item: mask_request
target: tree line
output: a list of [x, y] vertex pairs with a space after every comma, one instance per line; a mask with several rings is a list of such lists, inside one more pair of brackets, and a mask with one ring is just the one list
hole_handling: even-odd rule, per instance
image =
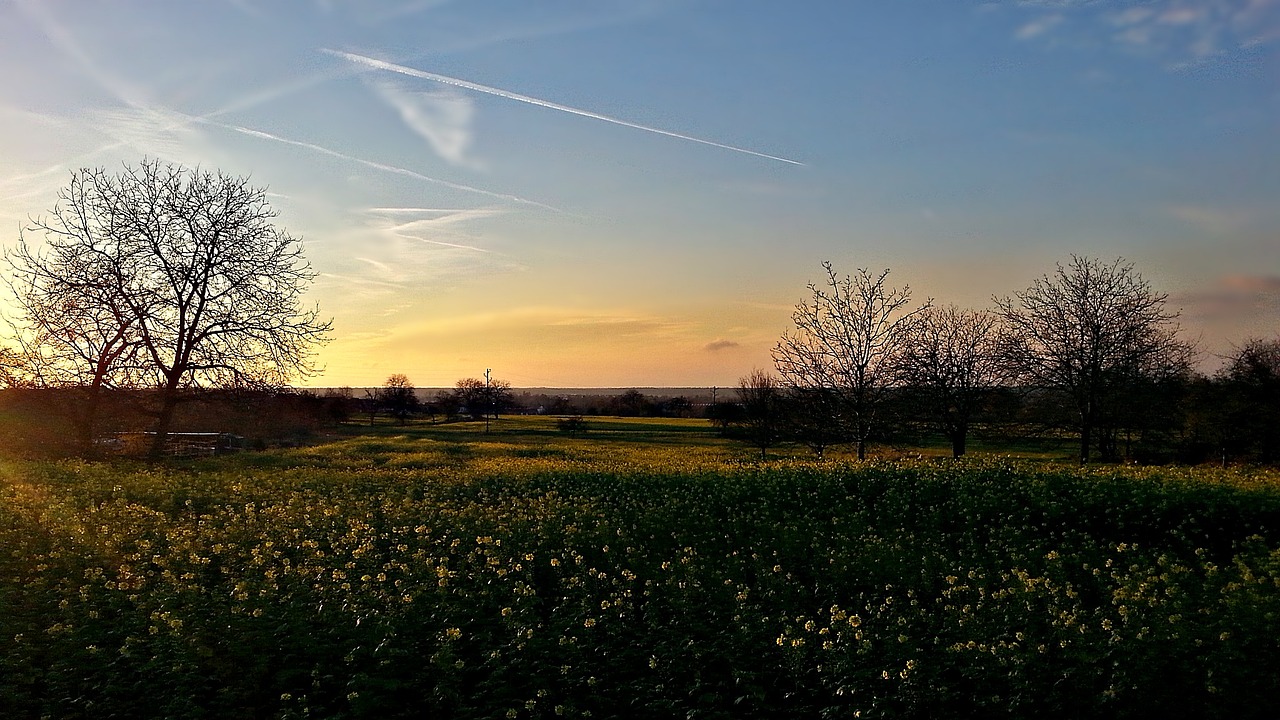
[[397, 373], [389, 376], [381, 388], [366, 390], [362, 398], [355, 398], [349, 389], [341, 390], [332, 393], [348, 398], [351, 406], [357, 406], [360, 412], [367, 414], [371, 425], [375, 422], [379, 413], [392, 417], [398, 424], [405, 425], [411, 417], [424, 414], [430, 416], [432, 420], [465, 418], [480, 421], [498, 419], [502, 414], [518, 407], [509, 382], [488, 377], [482, 379], [471, 377], [458, 380], [452, 390], [424, 400], [406, 375]]
[[[1156, 446], [1182, 460], [1278, 460], [1280, 340], [1247, 340], [1213, 378], [1193, 372], [1194, 348], [1178, 334], [1177, 314], [1166, 310], [1167, 295], [1154, 290], [1127, 261], [1074, 257], [1012, 296], [994, 298], [991, 310], [972, 310], [926, 302], [913, 306], [910, 288], [889, 285], [889, 270], [841, 275], [825, 262], [825, 277], [793, 311], [793, 325], [772, 349], [773, 369], [741, 378], [736, 404], [716, 403], [708, 410], [713, 419], [765, 451], [779, 442], [802, 442], [820, 455], [831, 445], [851, 444], [863, 459], [871, 442], [902, 439], [925, 428], [946, 436], [956, 457], [965, 454], [972, 430], [1038, 424], [1078, 436], [1080, 462], [1119, 460]], [[10, 293], [9, 334], [0, 350], [0, 385], [53, 391], [77, 404], [74, 438], [82, 450], [91, 452], [105, 413], [119, 413], [122, 402], [150, 420], [153, 454], [161, 454], [183, 403], [196, 397], [276, 394], [317, 371], [311, 357], [331, 333], [331, 323], [302, 300], [314, 277], [299, 240], [276, 226], [266, 191], [239, 177], [147, 160], [116, 173], [88, 168], [74, 172], [48, 215], [33, 220], [0, 261]], [[424, 407], [405, 375], [395, 375], [361, 401], [361, 412], [387, 412], [402, 423], [419, 411], [489, 420], [513, 405], [510, 384], [467, 377], [452, 392]], [[599, 402], [548, 397], [544, 410], [551, 414], [696, 415], [699, 409], [686, 397], [655, 399], [633, 390]], [[320, 403], [338, 415], [351, 404], [340, 397]]]
[[487, 380], [471, 377], [458, 380], [452, 389], [424, 396], [404, 374], [392, 374], [382, 387], [364, 390], [361, 396], [349, 388], [325, 390], [324, 398], [343, 401], [346, 407], [344, 419], [360, 414], [368, 415], [371, 425], [380, 416], [392, 418], [399, 424], [406, 424], [411, 418], [426, 417], [432, 420], [471, 420], [496, 419], [503, 413], [534, 414], [556, 416], [602, 416], [687, 418], [708, 416], [707, 404], [699, 405], [686, 395], [660, 396], [648, 395], [633, 387], [616, 394], [569, 395], [526, 392], [517, 395], [508, 380]]
[[792, 325], [773, 348], [774, 372], [758, 370], [740, 379], [736, 406], [718, 410], [723, 427], [762, 450], [787, 441], [806, 444], [820, 457], [829, 446], [850, 443], [864, 459], [869, 441], [906, 442], [926, 429], [946, 437], [956, 458], [965, 454], [972, 429], [1040, 427], [1078, 437], [1078, 461], [1177, 460], [1192, 462], [1246, 460], [1270, 463], [1280, 460], [1280, 340], [1251, 339], [1238, 347], [1218, 373], [1209, 378], [1194, 371], [1195, 348], [1180, 336], [1176, 313], [1166, 310], [1167, 295], [1153, 289], [1128, 262], [1076, 256], [1010, 297], [995, 297], [992, 310], [970, 310], [928, 301], [912, 306], [910, 288], [889, 286], [888, 271], [840, 276], [828, 262], [823, 283], [809, 285], [809, 299], [795, 306]]

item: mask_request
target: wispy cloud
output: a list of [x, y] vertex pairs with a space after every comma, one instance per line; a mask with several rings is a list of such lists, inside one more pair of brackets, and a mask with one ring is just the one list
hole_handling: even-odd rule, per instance
[[741, 344], [735, 341], [724, 339], [718, 339], [705, 345], [704, 350], [711, 352], [717, 352], [741, 347]]
[[1236, 274], [1222, 277], [1222, 283], [1225, 287], [1238, 292], [1276, 296], [1280, 297], [1280, 276], [1265, 276]]
[[447, 4], [450, 0], [416, 0], [412, 2], [407, 2], [392, 8], [374, 14], [369, 17], [369, 21], [376, 24], [380, 24], [391, 20], [395, 20], [420, 13]]
[[131, 107], [115, 109], [103, 109], [96, 112], [94, 118], [94, 128], [115, 141], [104, 148], [132, 147], [146, 156], [163, 158], [189, 164], [199, 163], [201, 153], [192, 150], [201, 140], [190, 116], [155, 107], [142, 109]]
[[460, 209], [446, 208], [412, 207], [372, 207], [366, 209], [366, 212], [381, 215], [396, 215], [407, 214], [411, 215], [434, 214], [446, 214], [462, 212]]
[[[485, 241], [468, 226], [473, 223], [504, 214], [509, 211], [498, 208], [374, 207], [355, 211], [354, 216], [335, 239], [339, 247], [360, 249], [354, 257], [342, 256], [341, 271], [329, 271], [318, 280], [320, 284], [347, 299], [348, 310], [361, 314], [394, 315], [420, 300], [424, 288], [440, 289], [453, 286], [481, 272], [488, 275], [515, 271], [521, 267], [517, 259], [485, 246]], [[408, 289], [413, 289], [414, 301], [406, 305], [396, 304], [383, 309], [390, 298], [403, 294]]]
[[404, 326], [403, 332], [419, 335], [451, 334], [462, 332], [487, 335], [501, 329], [516, 330], [527, 334], [552, 335], [559, 337], [576, 337], [585, 341], [596, 341], [601, 332], [607, 332], [613, 341], [659, 336], [667, 337], [688, 331], [690, 324], [680, 320], [620, 309], [605, 309], [590, 311], [575, 308], [548, 306], [531, 306], [459, 316], [439, 317]]
[[1062, 23], [1063, 19], [1061, 15], [1057, 14], [1052, 14], [1030, 21], [1022, 26], [1015, 32], [1015, 36], [1020, 40], [1028, 40], [1042, 36], [1058, 25]]
[[648, 132], [790, 164], [801, 165], [805, 163], [794, 160], [652, 127], [520, 94], [497, 88], [416, 69], [352, 53], [323, 48], [323, 52], [369, 67], [442, 83], [546, 108], [594, 119]]
[[28, 0], [17, 0], [16, 6], [36, 29], [47, 38], [52, 46], [87, 78], [121, 105], [93, 111], [88, 120], [75, 123], [86, 128], [85, 135], [99, 134], [110, 138], [109, 142], [77, 158], [59, 163], [34, 175], [50, 177], [93, 157], [119, 148], [132, 147], [145, 155], [195, 164], [204, 156], [197, 148], [201, 138], [193, 129], [193, 118], [153, 104], [144, 89], [107, 71], [104, 64], [90, 55], [81, 41], [54, 15], [50, 4]]
[[1230, 236], [1251, 226], [1256, 218], [1256, 213], [1243, 208], [1226, 208], [1197, 205], [1175, 205], [1168, 208], [1168, 212], [1174, 217], [1197, 228], [1201, 232], [1212, 237]]
[[424, 139], [439, 156], [451, 164], [475, 169], [479, 164], [466, 157], [472, 141], [471, 121], [475, 108], [470, 98], [450, 89], [437, 92], [417, 92], [406, 89], [392, 81], [378, 79], [370, 83], [379, 97], [396, 110], [407, 126]]
[[1045, 39], [1052, 34], [1054, 41], [1075, 42], [1083, 46], [1091, 45], [1099, 38], [1106, 38], [1115, 46], [1161, 61], [1175, 68], [1226, 58], [1248, 49], [1280, 40], [1280, 0], [1170, 0], [1143, 4], [1103, 2], [1096, 0], [1018, 0], [1014, 5], [1034, 16], [1016, 27], [1014, 35], [1021, 40]]
[[[460, 231], [457, 227], [476, 220], [502, 215], [502, 211], [492, 208], [461, 209], [453, 210], [417, 208], [396, 208], [389, 212], [373, 209], [367, 211], [371, 219], [370, 224], [378, 230], [397, 237], [425, 244], [489, 254], [490, 250], [479, 246], [475, 238]], [[421, 216], [408, 220], [401, 219], [406, 215], [416, 215]]]
[[83, 46], [73, 35], [51, 12], [49, 4], [35, 0], [16, 0], [15, 5], [50, 42], [60, 52], [72, 61], [82, 73], [104, 90], [126, 104], [139, 109], [145, 109], [146, 103], [141, 100], [142, 93], [130, 84], [110, 74], [84, 50]]
[[371, 266], [380, 273], [389, 275], [393, 272], [393, 268], [388, 264], [371, 258], [360, 256], [356, 256], [352, 258], [357, 261], [365, 263]]
[[1218, 278], [1213, 286], [1200, 290], [1182, 293], [1170, 299], [1183, 306], [1184, 313], [1192, 318], [1209, 322], [1228, 321], [1244, 321], [1250, 318], [1274, 318], [1280, 311], [1280, 276], [1266, 275], [1232, 274]]

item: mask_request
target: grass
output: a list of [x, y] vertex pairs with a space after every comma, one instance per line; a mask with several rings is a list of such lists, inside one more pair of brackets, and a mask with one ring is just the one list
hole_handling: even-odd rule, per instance
[[986, 456], [957, 462], [927, 457], [813, 463], [806, 451], [787, 449], [762, 463], [754, 449], [720, 440], [704, 422], [592, 418], [586, 437], [563, 437], [552, 418], [514, 417], [491, 423], [347, 426], [313, 446], [171, 464], [5, 461], [0, 464], [0, 700], [7, 717], [500, 717], [1147, 717], [1274, 718], [1280, 706], [1280, 477], [1273, 470], [1089, 467]]

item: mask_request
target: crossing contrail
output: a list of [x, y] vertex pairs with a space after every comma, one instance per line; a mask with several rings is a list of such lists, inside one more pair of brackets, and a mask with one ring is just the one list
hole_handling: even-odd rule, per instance
[[803, 165], [805, 163], [781, 157], [643, 125], [616, 118], [500, 89], [404, 66], [352, 53], [324, 48], [325, 53], [370, 67], [398, 73], [417, 78], [430, 80], [500, 97], [607, 122], [623, 126], [745, 154], [795, 165]]

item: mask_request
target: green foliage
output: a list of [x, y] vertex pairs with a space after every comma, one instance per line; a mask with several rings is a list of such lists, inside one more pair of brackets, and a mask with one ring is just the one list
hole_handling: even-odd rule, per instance
[[973, 717], [1275, 717], [1280, 700], [1280, 476], [1269, 472], [1114, 468], [1090, 470], [998, 460], [937, 463], [742, 463], [711, 446], [561, 439], [548, 419], [544, 435], [404, 434], [351, 438], [311, 448], [210, 460], [184, 467], [72, 462], [0, 464], [0, 704], [10, 717], [622, 717]]

